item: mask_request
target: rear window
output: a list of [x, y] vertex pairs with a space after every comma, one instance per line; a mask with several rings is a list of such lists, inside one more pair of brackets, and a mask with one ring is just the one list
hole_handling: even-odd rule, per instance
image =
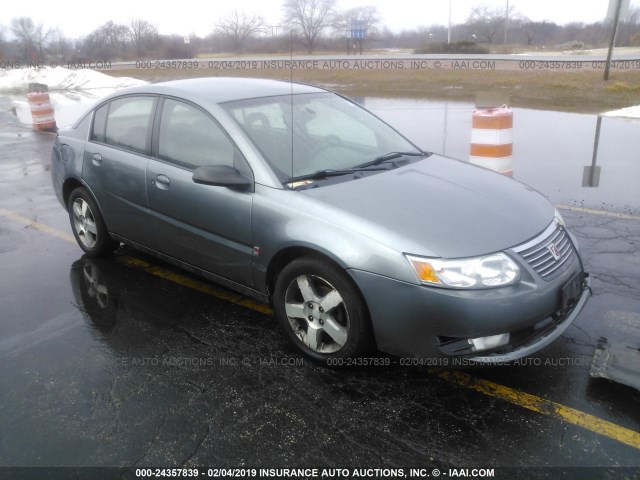
[[91, 139], [97, 142], [104, 143], [130, 150], [139, 153], [148, 153], [153, 114], [156, 101], [154, 97], [129, 97], [115, 100], [99, 108], [95, 113]]
[[106, 121], [109, 108], [109, 103], [101, 107], [95, 111], [91, 139], [98, 142], [103, 143], [105, 142], [105, 133]]

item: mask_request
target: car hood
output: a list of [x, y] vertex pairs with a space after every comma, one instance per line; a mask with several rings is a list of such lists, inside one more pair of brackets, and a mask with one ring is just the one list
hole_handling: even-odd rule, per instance
[[533, 238], [547, 227], [554, 217], [554, 208], [548, 200], [532, 188], [497, 173], [459, 161], [436, 155], [403, 167], [353, 180], [306, 190], [301, 192], [336, 208], [346, 214], [364, 220], [367, 227], [361, 222], [353, 222], [354, 228], [366, 228], [363, 234], [374, 236], [381, 242], [407, 253], [452, 258], [480, 255], [507, 249]]

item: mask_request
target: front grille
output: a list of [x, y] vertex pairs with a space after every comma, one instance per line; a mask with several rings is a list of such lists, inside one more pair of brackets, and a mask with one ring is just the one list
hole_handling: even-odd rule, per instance
[[573, 245], [566, 230], [560, 225], [553, 224], [541, 235], [532, 241], [513, 249], [544, 279], [549, 281], [554, 279], [566, 270], [571, 263], [571, 260], [575, 254]]

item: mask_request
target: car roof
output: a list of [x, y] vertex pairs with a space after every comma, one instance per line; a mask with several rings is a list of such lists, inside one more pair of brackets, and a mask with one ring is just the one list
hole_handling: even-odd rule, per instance
[[223, 77], [204, 77], [171, 81], [130, 88], [118, 92], [111, 97], [127, 94], [140, 93], [166, 95], [180, 97], [198, 104], [216, 104], [245, 99], [293, 94], [327, 92], [324, 89], [304, 84], [266, 79]]

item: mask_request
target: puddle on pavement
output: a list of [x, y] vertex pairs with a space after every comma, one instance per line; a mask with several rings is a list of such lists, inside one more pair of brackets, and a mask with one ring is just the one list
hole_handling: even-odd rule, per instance
[[[24, 177], [42, 174], [50, 169], [49, 155], [43, 158], [37, 143], [49, 141], [53, 138], [33, 132], [15, 131], [3, 127], [8, 125], [19, 124], [32, 125], [32, 116], [26, 93], [20, 94], [16, 93], [6, 94], [0, 93], [0, 143], [3, 147], [6, 154], [0, 166], [0, 185], [12, 182]], [[57, 126], [64, 127], [73, 125], [92, 105], [117, 90], [113, 88], [100, 88], [98, 89], [53, 91], [49, 92], [51, 103], [54, 109]], [[25, 143], [24, 138], [34, 138], [33, 142]]]
[[[637, 180], [640, 176], [640, 122], [606, 117], [602, 119], [596, 164], [599, 168], [598, 187], [584, 187], [593, 182], [588, 173], [592, 165], [597, 115], [513, 108], [513, 177], [537, 189], [557, 204], [600, 209], [636, 214], [640, 213], [640, 191]], [[462, 160], [469, 161], [473, 103], [426, 100], [361, 97], [355, 99], [395, 127], [423, 149]], [[59, 126], [72, 125], [88, 107], [115, 90], [106, 88], [82, 91], [55, 91], [50, 93]], [[25, 95], [12, 95], [19, 121], [27, 124], [32, 121]]]

